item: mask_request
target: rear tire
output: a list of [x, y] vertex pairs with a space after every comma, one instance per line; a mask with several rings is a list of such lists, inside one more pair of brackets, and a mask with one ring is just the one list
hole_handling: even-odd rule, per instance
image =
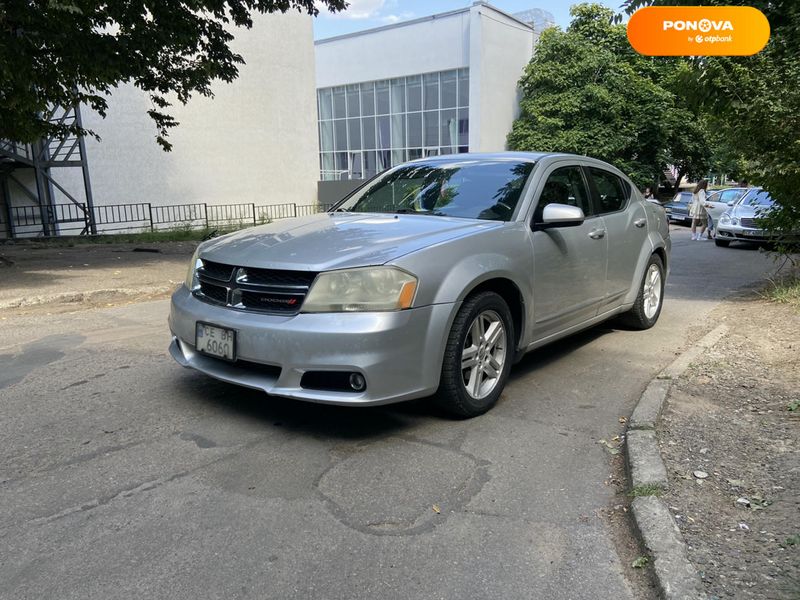
[[450, 331], [444, 353], [440, 384], [434, 399], [443, 410], [458, 418], [471, 418], [487, 412], [497, 401], [507, 381], [516, 351], [516, 338], [512, 316], [505, 300], [497, 293], [486, 291], [467, 298], [459, 309]]
[[621, 317], [622, 323], [633, 329], [642, 330], [648, 329], [655, 325], [659, 317], [663, 304], [663, 296], [665, 280], [664, 275], [664, 268], [662, 260], [658, 255], [652, 254], [648, 262], [635, 303], [631, 309]]
[[715, 238], [715, 245], [719, 247], [727, 247], [731, 244], [729, 240], [721, 240], [717, 238]]

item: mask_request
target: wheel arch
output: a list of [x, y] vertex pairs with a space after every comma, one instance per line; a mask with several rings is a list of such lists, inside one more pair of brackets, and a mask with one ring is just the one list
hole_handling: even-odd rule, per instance
[[489, 291], [496, 293], [502, 297], [508, 306], [511, 313], [515, 332], [515, 348], [519, 349], [526, 323], [526, 314], [524, 298], [520, 289], [514, 281], [504, 276], [495, 276], [490, 278], [475, 282], [465, 291], [462, 301], [480, 292]]

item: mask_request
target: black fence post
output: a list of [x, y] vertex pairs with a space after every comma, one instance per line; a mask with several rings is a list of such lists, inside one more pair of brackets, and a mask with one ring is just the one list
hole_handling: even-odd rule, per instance
[[296, 203], [292, 203], [293, 209], [293, 217], [297, 217], [297, 207]]
[[207, 229], [209, 228], [208, 211], [208, 207], [207, 203], [203, 203], [204, 210], [205, 228]]
[[87, 235], [92, 233], [90, 223], [93, 222], [89, 217], [89, 213], [87, 209], [87, 205], [84, 203], [80, 205], [83, 212], [84, 220], [84, 231]]
[[257, 225], [256, 212], [256, 208], [255, 203], [251, 203], [252, 210], [253, 214], [253, 225], [255, 226]]
[[153, 217], [152, 207], [151, 203], [147, 203], [149, 215], [150, 224], [151, 232], [155, 231], [154, 230], [154, 226]]

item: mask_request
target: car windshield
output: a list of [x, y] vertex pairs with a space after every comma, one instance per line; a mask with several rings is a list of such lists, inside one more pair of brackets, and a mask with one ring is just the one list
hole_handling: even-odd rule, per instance
[[534, 163], [504, 160], [453, 160], [410, 163], [388, 171], [363, 187], [334, 209], [338, 211], [384, 213], [428, 214], [453, 217], [506, 221], [511, 219]]
[[751, 206], [772, 207], [774, 203], [774, 201], [768, 192], [764, 190], [755, 189], [749, 191], [746, 195], [742, 197], [741, 202], [742, 204], [746, 204]]
[[673, 203], [689, 203], [692, 198], [692, 194], [687, 192], [679, 192], [673, 199]]

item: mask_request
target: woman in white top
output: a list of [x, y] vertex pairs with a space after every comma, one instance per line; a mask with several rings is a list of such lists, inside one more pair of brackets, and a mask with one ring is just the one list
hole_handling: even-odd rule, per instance
[[[692, 219], [691, 231], [692, 233], [692, 240], [703, 240], [707, 224], [706, 196], [706, 192], [708, 184], [707, 180], [704, 179], [699, 181], [694, 190], [693, 195], [692, 202], [689, 208], [689, 215]], [[701, 230], [698, 232], [698, 227]]]

